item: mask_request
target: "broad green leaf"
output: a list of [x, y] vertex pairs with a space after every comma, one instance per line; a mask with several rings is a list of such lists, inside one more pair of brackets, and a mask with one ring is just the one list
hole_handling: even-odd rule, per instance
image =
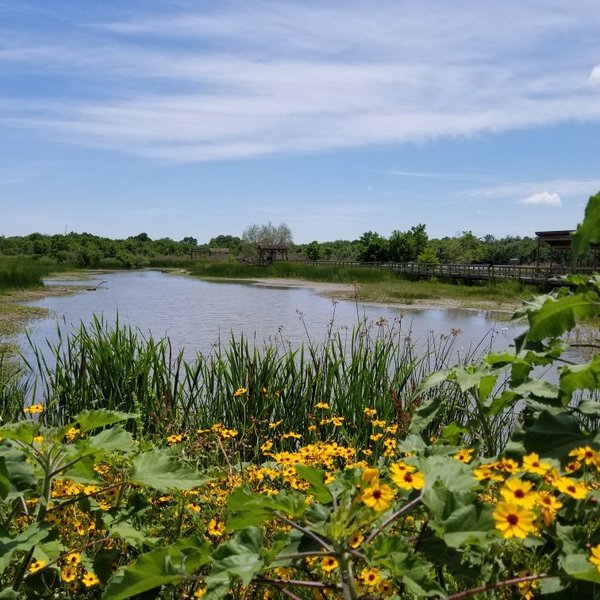
[[327, 503], [332, 501], [333, 497], [330, 490], [324, 482], [325, 472], [309, 466], [300, 465], [296, 465], [295, 468], [298, 475], [309, 483], [309, 488], [308, 493], [310, 494], [319, 502]]
[[589, 198], [585, 211], [584, 219], [572, 236], [572, 255], [574, 264], [580, 255], [584, 254], [592, 243], [600, 243], [600, 192]]
[[130, 482], [146, 486], [162, 491], [166, 491], [172, 489], [187, 490], [204, 484], [208, 479], [186, 465], [179, 462], [164, 450], [155, 450], [138, 455], [133, 462], [133, 469]]
[[559, 390], [556, 386], [546, 381], [535, 379], [529, 379], [520, 385], [513, 388], [513, 392], [521, 397], [530, 397], [546, 399], [554, 399], [558, 398]]
[[36, 488], [37, 483], [37, 479], [34, 466], [27, 460], [26, 454], [21, 451], [7, 445], [0, 445], [0, 459], [3, 463], [3, 467], [0, 470], [0, 479], [7, 478], [8, 484], [8, 490], [4, 496], [5, 500], [9, 501], [15, 497], [20, 495], [24, 490]]
[[553, 457], [561, 459], [566, 457], [569, 451], [578, 446], [585, 445], [590, 441], [581, 431], [576, 421], [570, 415], [563, 413], [554, 415], [547, 411], [542, 411], [534, 423], [529, 427], [525, 429], [524, 446], [527, 452], [537, 452], [542, 456]]
[[227, 526], [235, 530], [242, 529], [246, 527], [259, 525], [272, 518], [273, 514], [271, 508], [270, 497], [252, 492], [245, 486], [240, 486], [232, 491], [227, 498], [227, 502], [228, 508], [231, 514], [227, 521]]
[[579, 554], [570, 554], [566, 556], [561, 560], [562, 566], [566, 573], [575, 578], [600, 584], [600, 571], [596, 568], [597, 567], [588, 561], [589, 557], [585, 554], [577, 553]]
[[469, 429], [462, 426], [455, 421], [453, 421], [445, 426], [441, 433], [440, 438], [448, 444], [453, 445], [458, 445], [460, 441], [462, 435], [469, 432]]
[[76, 418], [76, 423], [78, 423], [82, 432], [86, 432], [101, 427], [103, 427], [136, 417], [137, 415], [130, 413], [125, 413], [116, 411], [112, 411], [101, 409], [95, 410], [85, 411], [79, 414]]
[[133, 437], [131, 433], [122, 429], [119, 425], [102, 431], [86, 440], [91, 448], [107, 451], [116, 451], [129, 452], [134, 449], [134, 444]]
[[456, 508], [448, 518], [442, 522], [445, 531], [442, 536], [444, 540], [449, 547], [456, 548], [465, 544], [477, 544], [484, 543], [489, 536], [490, 531], [494, 531], [494, 524], [492, 516], [492, 508], [489, 506], [481, 506], [471, 503]]
[[596, 316], [600, 313], [600, 299], [596, 293], [591, 291], [584, 293], [577, 293], [556, 299], [552, 297], [546, 299], [543, 305], [536, 311], [529, 312], [528, 316], [530, 328], [525, 337], [527, 343], [534, 342], [540, 342], [549, 338], [557, 337], [574, 328], [576, 323], [576, 318], [588, 318]]
[[282, 491], [274, 497], [252, 492], [245, 486], [239, 486], [228, 497], [227, 504], [231, 514], [227, 521], [227, 526], [232, 529], [237, 530], [247, 527], [259, 525], [273, 518], [276, 511], [292, 517], [299, 518], [305, 513], [308, 507], [302, 495], [291, 491]]
[[0, 456], [0, 498], [5, 499], [10, 491], [10, 475], [8, 469], [6, 465], [6, 460], [4, 456]]
[[4, 571], [9, 564], [15, 552], [26, 552], [43, 540], [49, 535], [48, 526], [35, 523], [28, 527], [17, 536], [13, 538], [4, 537], [0, 538], [0, 574]]
[[17, 592], [11, 588], [7, 588], [1, 591], [0, 592], [0, 600], [17, 600], [18, 596]]
[[395, 536], [379, 536], [371, 548], [370, 557], [378, 567], [387, 569], [395, 576], [401, 579], [408, 589], [419, 598], [426, 597], [438, 597], [445, 598], [446, 595], [437, 582], [431, 575], [433, 566], [416, 553], [412, 547], [403, 539]]
[[571, 399], [573, 392], [580, 389], [587, 389], [594, 390], [600, 388], [600, 356], [596, 356], [589, 362], [584, 364], [574, 365], [569, 365], [562, 368], [560, 374], [559, 385], [563, 398], [563, 404], [567, 405]]
[[246, 586], [250, 584], [253, 579], [264, 567], [264, 561], [261, 555], [261, 550], [263, 542], [263, 538], [261, 530], [255, 527], [250, 527], [239, 532], [231, 539], [220, 546], [214, 553], [212, 570], [205, 580], [207, 585], [207, 599], [222, 597], [224, 591], [230, 588], [238, 582]]
[[577, 405], [576, 409], [583, 414], [590, 416], [600, 416], [600, 402], [593, 400], [584, 400]]
[[4, 438], [9, 440], [18, 441], [27, 444], [33, 444], [33, 438], [38, 435], [39, 425], [31, 420], [23, 420], [15, 423], [10, 423], [0, 427], [0, 439]]
[[140, 556], [134, 564], [119, 570], [109, 581], [103, 597], [104, 600], [122, 600], [167, 584], [177, 583], [193, 573], [202, 566], [210, 562], [210, 544], [197, 536], [182, 539], [170, 547], [156, 549]]

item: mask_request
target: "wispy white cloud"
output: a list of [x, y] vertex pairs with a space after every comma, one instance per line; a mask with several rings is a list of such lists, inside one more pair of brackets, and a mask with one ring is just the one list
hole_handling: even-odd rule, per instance
[[596, 65], [592, 70], [588, 79], [588, 82], [595, 85], [600, 84], [600, 65]]
[[561, 199], [558, 194], [553, 192], [543, 191], [531, 195], [517, 201], [517, 204], [527, 205], [546, 206], [558, 207], [561, 206]]
[[471, 189], [462, 195], [472, 198], [495, 199], [512, 199], [517, 201], [540, 194], [540, 190], [546, 190], [545, 193], [556, 195], [563, 199], [568, 198], [574, 198], [585, 199], [589, 196], [595, 194], [600, 188], [600, 178], [588, 178], [584, 179], [560, 179], [524, 182], [514, 182]]
[[[565, 4], [559, 0], [549, 0], [543, 11], [537, 3], [517, 0], [486, 4], [474, 0], [434, 5], [419, 1], [371, 3], [355, 0], [317, 5], [298, 2], [225, 2], [198, 10], [196, 3], [180, 3], [158, 15], [111, 16], [105, 21], [77, 23], [72, 38], [44, 35], [20, 43], [13, 33], [0, 50], [0, 65], [60, 74], [70, 89], [67, 101], [59, 88], [51, 98], [13, 98], [12, 110], [4, 111], [3, 123], [50, 133], [58, 139], [172, 161], [200, 161], [282, 153], [305, 153], [367, 145], [431, 140], [447, 136], [470, 136], [577, 120], [600, 120], [600, 96], [589, 82], [595, 80], [596, 51], [582, 33], [600, 28], [600, 8], [594, 0]], [[552, 44], [556, 39], [562, 40], [560, 54]]]

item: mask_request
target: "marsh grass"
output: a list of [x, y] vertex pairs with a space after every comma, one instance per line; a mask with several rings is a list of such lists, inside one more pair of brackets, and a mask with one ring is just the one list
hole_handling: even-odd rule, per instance
[[193, 276], [219, 278], [292, 278], [310, 281], [352, 284], [356, 285], [355, 299], [365, 302], [393, 302], [405, 304], [411, 304], [415, 302], [449, 300], [460, 302], [468, 306], [477, 307], [491, 303], [512, 305], [516, 307], [536, 294], [536, 288], [515, 281], [489, 282], [474, 282], [470, 285], [433, 280], [414, 280], [403, 278], [387, 270], [368, 266], [324, 265], [290, 261], [280, 261], [268, 266], [255, 266], [234, 262], [188, 261], [188, 270]]
[[[168, 338], [156, 339], [142, 335], [140, 331], [117, 322], [111, 325], [96, 317], [90, 325], [82, 324], [69, 334], [59, 327], [57, 342], [44, 348], [35, 347], [27, 365], [30, 374], [19, 403], [11, 402], [15, 412], [24, 404], [41, 401], [47, 406], [42, 418], [50, 425], [64, 425], [82, 410], [100, 408], [140, 414], [132, 426], [139, 434], [165, 437], [171, 433], [192, 432], [220, 423], [239, 431], [244, 443], [242, 458], [247, 461], [256, 454], [260, 439], [293, 431], [308, 439], [328, 439], [366, 447], [372, 434], [376, 432], [363, 413], [365, 407], [377, 409], [377, 419], [398, 424], [398, 437], [406, 436], [413, 414], [425, 398], [415, 393], [419, 384], [431, 371], [447, 368], [456, 361], [455, 341], [460, 332], [429, 338], [426, 350], [417, 355], [410, 331], [400, 318], [393, 321], [360, 322], [352, 329], [336, 330], [332, 324], [321, 342], [310, 341], [295, 348], [279, 343], [252, 344], [246, 337], [233, 337], [220, 341], [210, 353], [188, 361], [174, 351]], [[456, 386], [447, 386], [434, 392], [443, 396], [443, 409], [422, 434], [425, 438], [438, 437], [449, 423], [469, 424], [475, 410]], [[489, 349], [485, 341], [462, 359], [465, 363]], [[333, 416], [343, 417], [343, 424], [326, 423]], [[319, 403], [328, 404], [328, 409], [318, 408]], [[294, 440], [283, 443], [292, 449]], [[275, 431], [271, 431], [273, 423], [279, 423]]]

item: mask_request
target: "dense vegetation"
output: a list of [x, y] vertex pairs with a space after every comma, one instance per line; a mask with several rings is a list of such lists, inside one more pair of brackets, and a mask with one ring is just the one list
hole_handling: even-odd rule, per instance
[[[600, 315], [600, 275], [589, 278], [570, 276], [568, 286], [527, 303], [519, 312], [529, 325], [510, 348], [452, 364], [453, 333], [437, 341], [423, 357], [415, 355], [400, 322], [359, 323], [353, 333], [329, 331], [323, 343], [294, 349], [276, 345], [255, 349], [239, 338], [223, 344], [210, 355], [188, 364], [172, 352], [168, 340], [145, 339], [133, 330], [96, 321], [61, 339], [50, 361], [39, 351], [34, 364], [0, 378], [0, 546], [0, 598], [201, 598], [345, 598], [443, 598], [597, 598], [600, 594], [600, 359], [573, 364], [564, 335], [582, 318], [598, 326]], [[600, 194], [591, 199], [574, 243], [575, 253], [600, 240]], [[540, 379], [539, 368], [551, 372], [549, 379]]]
[[[252, 225], [241, 238], [231, 235], [220, 235], [203, 244], [191, 236], [178, 241], [165, 238], [152, 240], [145, 232], [120, 241], [83, 233], [45, 235], [34, 233], [26, 236], [0, 237], [0, 256], [32, 256], [85, 267], [134, 268], [158, 264], [163, 257], [180, 258], [188, 257], [192, 249], [207, 253], [210, 247], [229, 248], [231, 259], [251, 257], [255, 244], [261, 241], [291, 242], [291, 231], [283, 224], [276, 227], [269, 224], [264, 226]], [[508, 237], [500, 239], [489, 236], [481, 239], [466, 231], [458, 236], [430, 240], [423, 224], [404, 232], [394, 231], [388, 239], [370, 231], [353, 241], [342, 240], [291, 245], [291, 256], [313, 260], [341, 260], [367, 262], [439, 262], [508, 264], [512, 259], [526, 265], [536, 261], [537, 243], [533, 238]], [[549, 248], [542, 248], [541, 261], [549, 258]]]

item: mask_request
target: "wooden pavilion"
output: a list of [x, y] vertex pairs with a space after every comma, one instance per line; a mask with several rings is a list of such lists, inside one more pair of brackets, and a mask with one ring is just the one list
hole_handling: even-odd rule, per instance
[[[548, 244], [551, 250], [550, 255], [550, 266], [552, 267], [553, 263], [564, 264], [571, 264], [572, 260], [571, 241], [571, 237], [575, 230], [557, 230], [553, 231], [541, 231], [536, 233], [538, 243], [537, 250], [536, 266], [539, 266], [540, 260], [540, 250], [542, 242]], [[592, 261], [590, 266], [598, 266], [598, 256], [597, 252], [600, 247], [598, 244], [591, 244], [592, 254], [588, 262]]]
[[278, 259], [284, 260], [288, 260], [288, 254], [289, 244], [284, 244], [258, 243], [257, 246], [259, 264], [270, 264], [274, 262]]

